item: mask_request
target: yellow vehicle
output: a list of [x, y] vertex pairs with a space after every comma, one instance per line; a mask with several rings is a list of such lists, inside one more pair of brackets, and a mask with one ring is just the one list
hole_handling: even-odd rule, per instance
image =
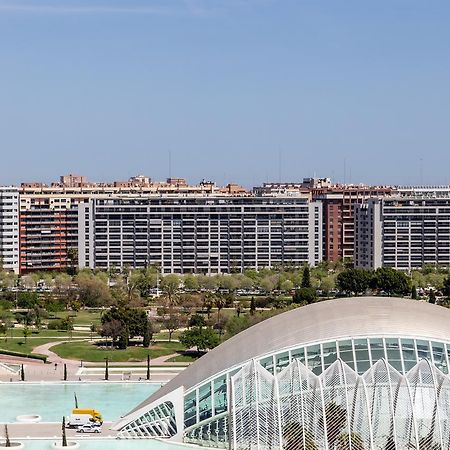
[[75, 408], [71, 411], [73, 415], [90, 415], [92, 418], [94, 422], [103, 423], [102, 414], [98, 411], [94, 409], [88, 408]]

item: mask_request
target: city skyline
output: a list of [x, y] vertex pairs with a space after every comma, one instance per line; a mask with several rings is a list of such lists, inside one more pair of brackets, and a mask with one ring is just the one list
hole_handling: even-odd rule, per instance
[[295, 180], [308, 176], [328, 176], [340, 182], [379, 184], [448, 184], [449, 142], [446, 119], [449, 113], [450, 93], [448, 89], [450, 34], [447, 24], [450, 6], [441, 0], [431, 6], [419, 1], [378, 2], [373, 6], [350, 0], [343, 5], [327, 2], [257, 0], [235, 1], [212, 0], [128, 1], [119, 0], [7, 1], [0, 1], [0, 44], [2, 99], [0, 106], [1, 151], [0, 184], [16, 184], [21, 180], [51, 180], [54, 174], [67, 172], [67, 168], [95, 180], [124, 179], [138, 173], [146, 173], [157, 179], [182, 175], [192, 182], [210, 178], [221, 184], [231, 181], [250, 187], [266, 181]]

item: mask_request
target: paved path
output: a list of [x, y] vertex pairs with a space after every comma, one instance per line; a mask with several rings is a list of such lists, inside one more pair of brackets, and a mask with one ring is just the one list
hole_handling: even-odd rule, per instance
[[[72, 342], [72, 340], [63, 340], [50, 342], [33, 348], [32, 352], [44, 355], [48, 357], [46, 362], [53, 364], [66, 364], [69, 366], [73, 366], [73, 365], [77, 366], [81, 363], [76, 360], [66, 359], [62, 358], [55, 353], [50, 350], [54, 346], [68, 342]], [[88, 339], [81, 339], [84, 340], [90, 340]]]
[[[18, 440], [38, 438], [60, 439], [62, 431], [61, 428], [61, 423], [56, 423], [37, 423], [33, 424], [15, 423], [8, 424], [8, 432], [11, 440]], [[76, 438], [76, 440], [98, 438], [98, 437], [109, 438], [114, 438], [118, 433], [109, 429], [112, 425], [112, 422], [104, 422], [101, 433], [87, 434], [78, 433], [73, 429], [67, 429], [66, 432], [68, 438]], [[4, 431], [4, 427], [0, 424], [0, 436], [3, 437]]]
[[[25, 381], [62, 381], [64, 377], [64, 364], [67, 371], [67, 381], [102, 381], [105, 376], [104, 364], [85, 362], [62, 358], [52, 351], [52, 347], [65, 342], [72, 342], [69, 340], [52, 341], [36, 347], [32, 351], [48, 356], [47, 363], [37, 360], [4, 355], [0, 355], [0, 362], [12, 364], [24, 365]], [[167, 382], [179, 373], [184, 368], [190, 363], [178, 363], [166, 362], [178, 354], [172, 354], [151, 359], [151, 381], [156, 382]], [[124, 380], [140, 381], [146, 378], [146, 364], [142, 362], [111, 362], [109, 374], [110, 381], [120, 381]], [[16, 373], [0, 370], [0, 381], [21, 381], [20, 372]]]

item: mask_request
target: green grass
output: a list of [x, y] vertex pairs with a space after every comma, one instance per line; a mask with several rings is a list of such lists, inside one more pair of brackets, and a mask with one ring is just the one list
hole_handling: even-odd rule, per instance
[[0, 349], [18, 352], [27, 353], [32, 353], [33, 348], [53, 341], [57, 343], [60, 339], [41, 338], [33, 339], [28, 339], [26, 343], [23, 339], [9, 339], [5, 342], [5, 338], [0, 338]]
[[[157, 341], [158, 340], [168, 340], [169, 338], [169, 333], [167, 332], [158, 332], [153, 335], [153, 339]], [[182, 332], [180, 331], [176, 331], [172, 333], [172, 340], [176, 339], [180, 338], [179, 337]]]
[[106, 357], [112, 362], [142, 361], [146, 360], [148, 354], [150, 353], [151, 358], [172, 354], [184, 349], [181, 344], [177, 343], [157, 342], [148, 349], [136, 346], [131, 346], [124, 350], [101, 347], [89, 342], [84, 341], [82, 342], [73, 342], [61, 344], [51, 348], [51, 350], [63, 358], [69, 359], [80, 360], [91, 362], [103, 362]]
[[71, 311], [67, 311], [59, 312], [55, 314], [55, 318], [64, 318], [69, 315], [74, 317], [74, 326], [89, 326], [92, 324], [96, 325], [100, 324], [101, 320], [101, 312], [97, 310], [93, 311], [89, 310], [80, 310], [82, 311], [75, 312]]
[[[41, 338], [49, 337], [54, 338], [54, 337], [59, 338], [63, 340], [71, 338], [67, 331], [63, 330], [51, 330], [45, 329], [37, 330], [29, 328], [29, 337], [36, 338], [38, 337]], [[23, 329], [19, 328], [16, 328], [8, 330], [7, 335], [9, 339], [10, 337], [23, 339]], [[86, 332], [72, 331], [72, 337], [77, 337], [90, 338], [90, 332]], [[0, 336], [0, 341], [2, 340], [4, 335]], [[93, 335], [94, 337], [97, 335]]]

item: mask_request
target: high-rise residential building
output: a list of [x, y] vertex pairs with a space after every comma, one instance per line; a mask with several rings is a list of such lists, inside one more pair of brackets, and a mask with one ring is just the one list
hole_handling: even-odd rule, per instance
[[211, 182], [202, 182], [197, 185], [189, 185], [182, 179], [171, 179], [164, 182], [152, 182], [149, 177], [142, 176], [134, 177], [126, 182], [96, 183], [87, 182], [85, 177], [69, 175], [61, 177], [60, 182], [49, 185], [41, 183], [22, 183], [20, 190], [20, 273], [44, 270], [63, 270], [73, 263], [74, 250], [78, 249], [78, 204], [87, 202], [92, 199], [125, 195], [148, 197], [166, 195], [180, 196], [235, 195], [243, 196], [250, 195], [248, 191], [237, 185], [230, 184], [222, 189]]
[[5, 269], [18, 273], [19, 269], [19, 192], [17, 187], [0, 187], [0, 265]]
[[317, 265], [322, 259], [322, 209], [320, 203], [312, 202], [305, 196], [248, 196], [224, 194], [206, 195], [146, 196], [115, 196], [91, 198], [88, 204], [79, 205], [79, 266], [103, 269], [113, 266], [144, 267], [148, 265], [157, 265], [163, 273], [221, 273], [240, 272], [248, 268], [258, 269], [283, 265], [300, 266], [304, 264]]
[[340, 259], [353, 259], [354, 255], [355, 236], [354, 219], [354, 209], [355, 205], [362, 205], [372, 198], [381, 198], [389, 195], [393, 192], [393, 188], [380, 186], [352, 185], [335, 185], [328, 187], [312, 188], [312, 196], [314, 200], [323, 202], [324, 228], [324, 259], [328, 261], [336, 261]]
[[371, 198], [378, 198], [390, 195], [396, 190], [392, 187], [345, 184], [333, 184], [329, 178], [306, 178], [300, 183], [265, 183], [261, 186], [253, 188], [256, 195], [294, 195], [298, 193], [309, 195], [313, 201], [320, 201], [323, 205], [323, 259], [332, 262], [345, 258], [352, 259], [354, 255], [354, 206], [364, 204]]
[[78, 244], [78, 203], [87, 201], [87, 197], [64, 194], [53, 194], [45, 191], [40, 194], [20, 194], [20, 273], [48, 270], [63, 270], [76, 261], [70, 262], [74, 259]]
[[409, 197], [397, 195], [380, 199], [373, 199], [368, 201], [367, 205], [355, 207], [356, 240], [355, 251], [355, 266], [365, 268], [391, 267], [401, 270], [419, 269], [428, 264], [450, 267], [450, 196], [433, 197], [417, 196], [412, 193]]

